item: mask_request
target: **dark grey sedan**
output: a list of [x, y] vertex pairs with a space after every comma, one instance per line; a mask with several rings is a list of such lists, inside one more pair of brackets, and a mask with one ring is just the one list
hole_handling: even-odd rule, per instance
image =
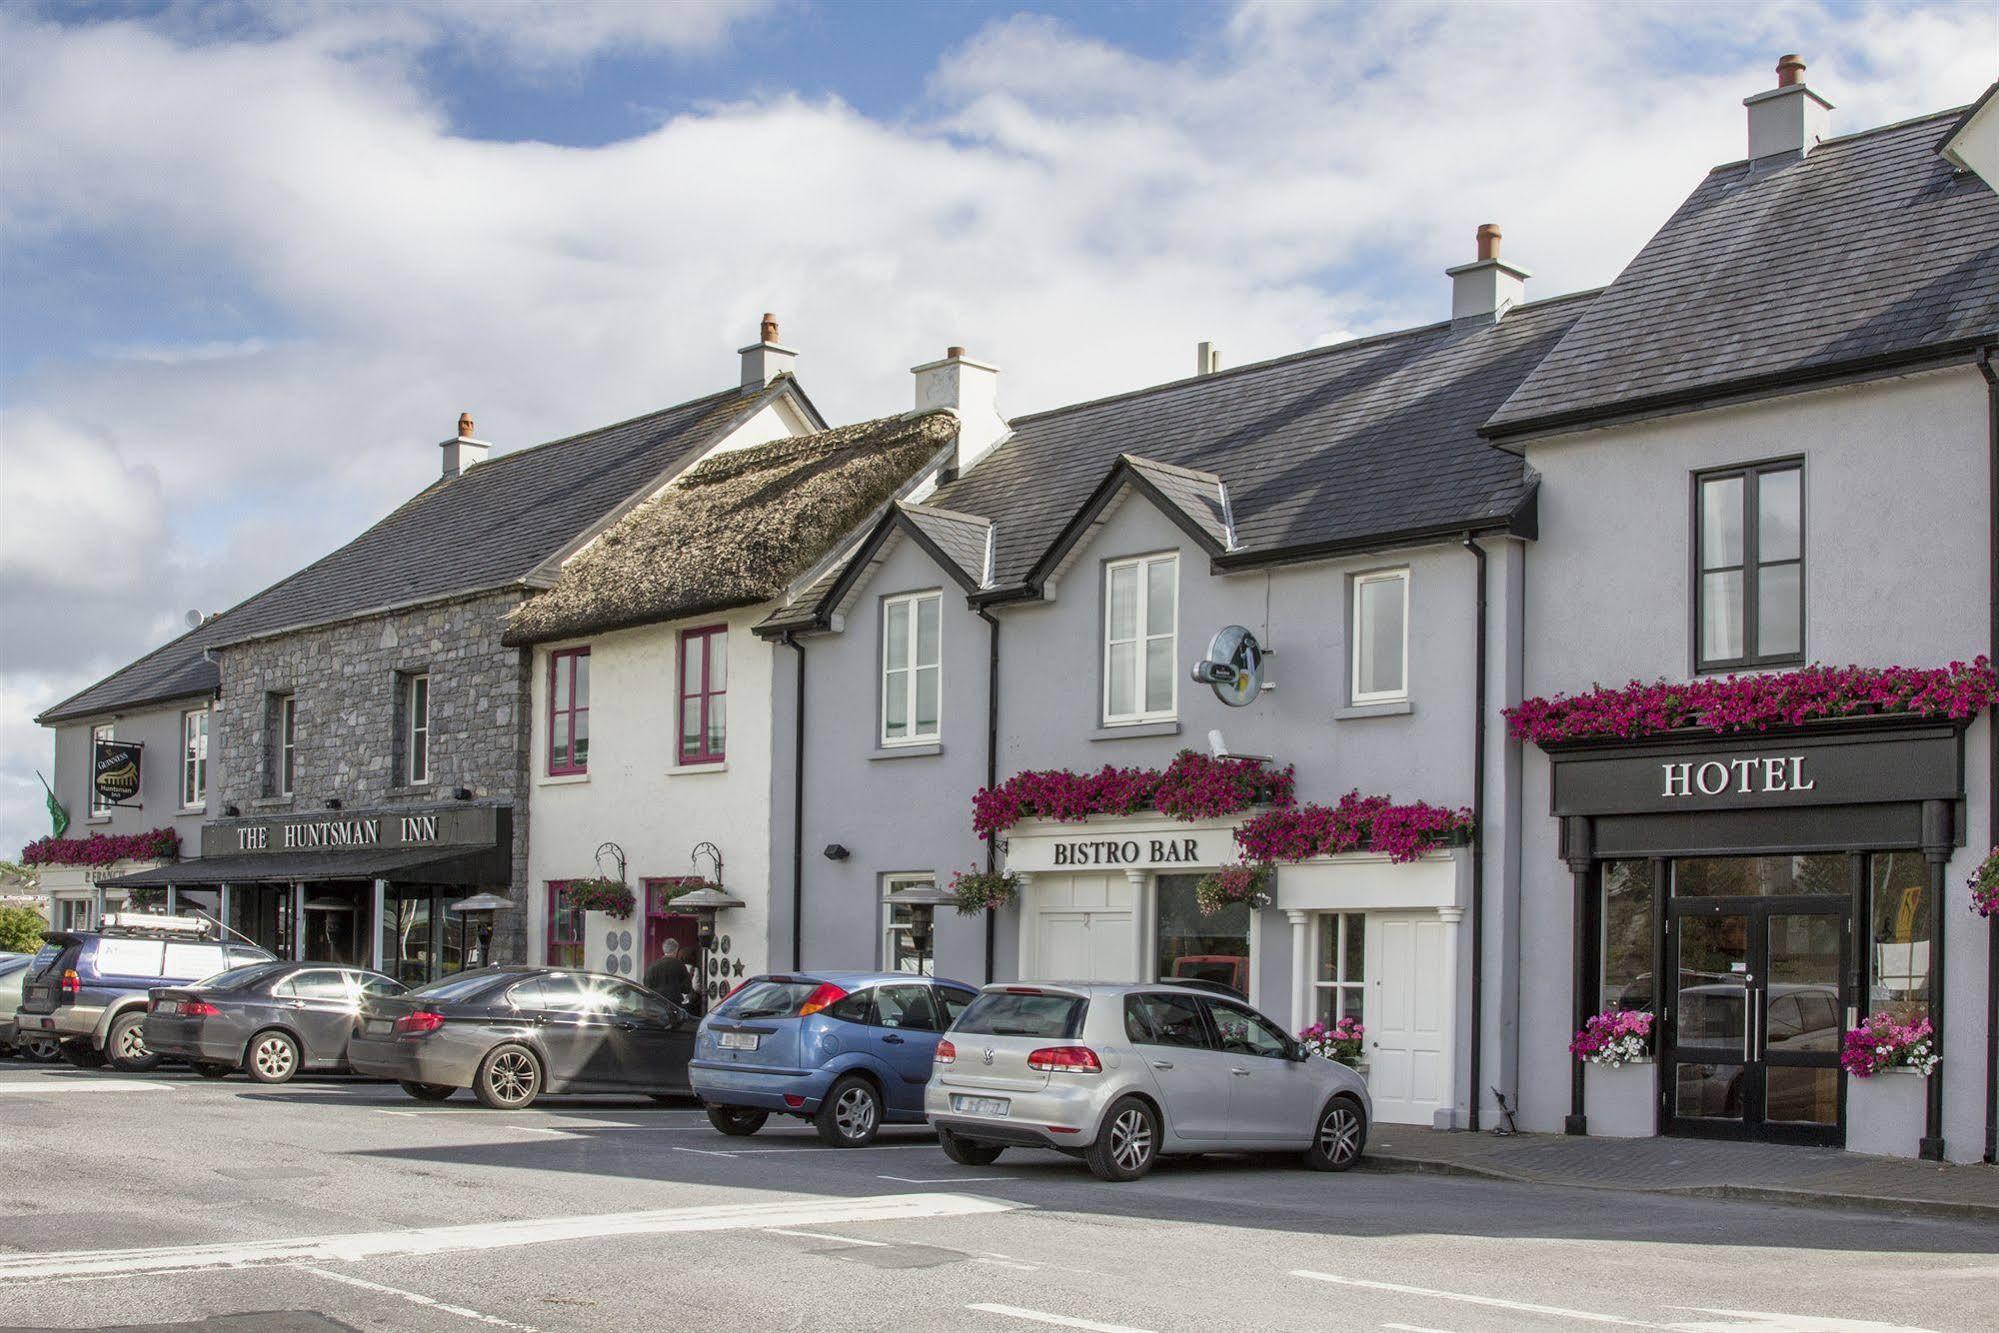
[[154, 1053], [187, 1060], [198, 1073], [216, 1079], [240, 1069], [259, 1083], [284, 1083], [301, 1071], [347, 1071], [350, 1041], [358, 1029], [360, 1004], [365, 997], [399, 995], [406, 988], [390, 977], [365, 969], [325, 963], [265, 962], [228, 970], [195, 984], [152, 989], [144, 1029], [145, 1044]]

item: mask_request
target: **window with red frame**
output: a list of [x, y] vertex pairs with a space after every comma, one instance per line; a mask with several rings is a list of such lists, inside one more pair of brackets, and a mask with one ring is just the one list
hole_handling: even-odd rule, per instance
[[589, 740], [589, 670], [590, 650], [586, 647], [555, 652], [550, 655], [549, 706], [550, 733], [547, 771], [552, 775], [587, 773]]
[[726, 626], [717, 626], [683, 631], [680, 640], [679, 702], [680, 716], [679, 762], [683, 764], [719, 763], [725, 759], [726, 725]]
[[585, 912], [580, 908], [570, 906], [568, 897], [569, 881], [550, 881], [548, 887], [546, 966], [580, 968], [584, 962], [584, 944]]

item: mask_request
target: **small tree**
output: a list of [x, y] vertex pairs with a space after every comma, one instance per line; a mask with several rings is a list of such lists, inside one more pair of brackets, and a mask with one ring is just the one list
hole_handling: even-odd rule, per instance
[[41, 915], [33, 909], [13, 906], [0, 906], [0, 952], [30, 953], [40, 948], [47, 924]]

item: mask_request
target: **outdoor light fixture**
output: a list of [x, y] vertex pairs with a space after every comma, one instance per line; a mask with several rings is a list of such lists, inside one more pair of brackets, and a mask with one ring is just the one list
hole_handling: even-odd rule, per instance
[[887, 903], [908, 907], [910, 913], [909, 930], [910, 943], [915, 949], [920, 959], [931, 956], [934, 938], [935, 912], [940, 905], [955, 902], [954, 895], [931, 884], [913, 885], [892, 891], [887, 896]]
[[337, 797], [331, 797], [326, 802], [326, 808], [333, 810], [340, 810], [343, 806], [342, 798]]
[[825, 847], [823, 854], [827, 859], [835, 861], [842, 861], [848, 858], [850, 854], [849, 850], [844, 845], [837, 843], [831, 843]]
[[716, 919], [719, 911], [746, 906], [744, 901], [729, 894], [722, 888], [722, 856], [715, 843], [704, 841], [693, 849], [690, 858], [698, 874], [700, 861], [705, 857], [712, 862], [714, 869], [713, 877], [705, 882], [704, 887], [675, 896], [672, 902], [672, 911], [691, 913], [696, 916], [699, 946], [704, 951], [713, 947], [716, 936]]
[[460, 922], [460, 968], [468, 968], [474, 965], [471, 961], [472, 917], [480, 917], [477, 937], [481, 945], [479, 965], [484, 965], [490, 958], [495, 913], [513, 908], [514, 904], [509, 897], [490, 892], [484, 892], [445, 904], [445, 911], [457, 915]]
[[452, 794], [453, 798], [460, 801], [468, 801], [473, 798], [473, 793], [471, 789], [460, 786], [453, 789]]
[[223, 807], [222, 812], [224, 816], [232, 818], [240, 816], [240, 810], [238, 806], [234, 804], [228, 804]]

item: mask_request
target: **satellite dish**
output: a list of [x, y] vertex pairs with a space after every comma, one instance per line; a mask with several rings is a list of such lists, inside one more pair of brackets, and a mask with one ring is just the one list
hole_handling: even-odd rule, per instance
[[1212, 640], [1206, 657], [1193, 666], [1191, 674], [1194, 681], [1210, 685], [1219, 700], [1231, 707], [1245, 707], [1257, 697], [1262, 683], [1263, 653], [1255, 637], [1247, 628], [1231, 624], [1219, 631]]
[[191, 609], [184, 615], [184, 624], [191, 629], [199, 627], [203, 622], [204, 617], [198, 609]]

